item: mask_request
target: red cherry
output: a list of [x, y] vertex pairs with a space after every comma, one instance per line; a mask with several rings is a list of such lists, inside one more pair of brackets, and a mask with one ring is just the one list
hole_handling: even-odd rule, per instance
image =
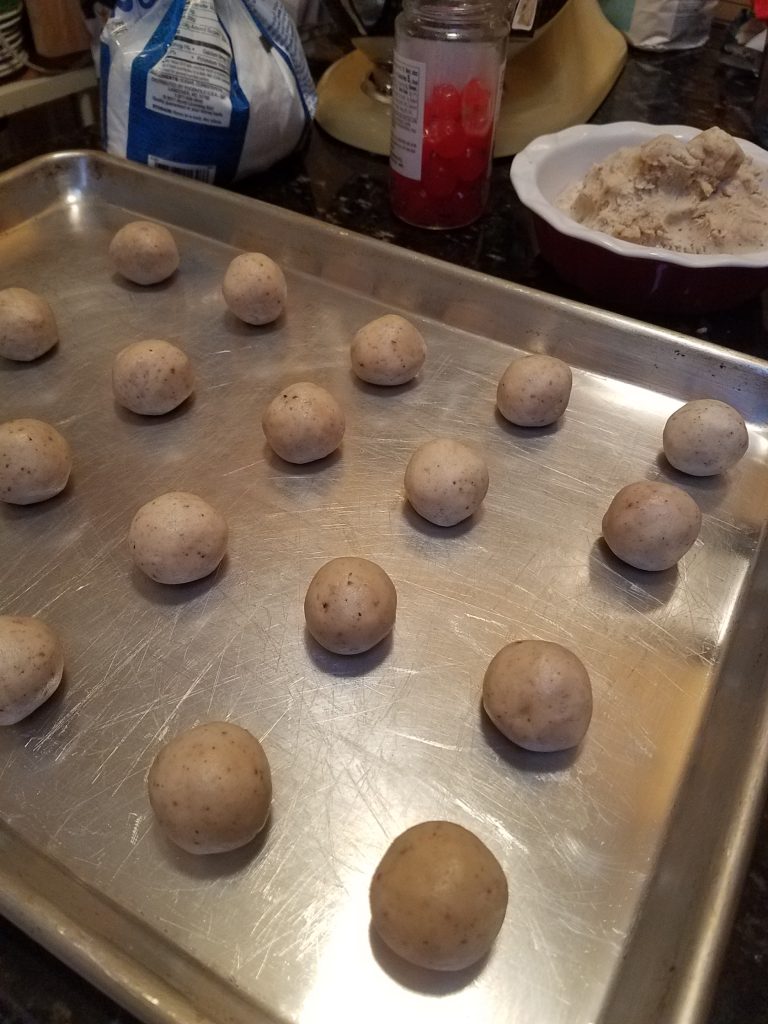
[[461, 117], [466, 133], [474, 138], [479, 138], [491, 131], [491, 94], [489, 89], [477, 78], [469, 80], [462, 93], [462, 110]]
[[453, 212], [455, 224], [466, 224], [476, 219], [482, 214], [485, 203], [484, 189], [480, 187], [475, 183], [456, 192], [453, 198]]
[[467, 141], [476, 148], [483, 149], [490, 149], [492, 134], [492, 124], [490, 119], [482, 119], [473, 121], [464, 121], [462, 125]]
[[473, 78], [467, 83], [462, 92], [462, 117], [469, 114], [470, 118], [483, 115], [487, 116], [490, 112], [491, 96], [491, 91], [479, 78]]
[[435, 128], [434, 135], [434, 149], [439, 156], [445, 159], [453, 159], [461, 155], [466, 145], [466, 139], [462, 127], [454, 120], [442, 119], [434, 123]]
[[434, 220], [433, 203], [432, 199], [423, 188], [419, 188], [410, 195], [406, 208], [405, 215], [408, 220], [414, 224], [427, 226], [431, 225]]
[[473, 146], [467, 146], [461, 155], [452, 162], [456, 175], [461, 181], [466, 183], [475, 181], [485, 173], [488, 163], [488, 156], [487, 149], [479, 149]]
[[398, 215], [403, 213], [407, 207], [414, 191], [420, 189], [420, 182], [406, 178], [396, 172], [392, 171], [390, 183], [390, 196], [393, 209]]
[[488, 192], [488, 178], [484, 175], [469, 183], [460, 181], [455, 174], [455, 166], [435, 156], [427, 163], [422, 181], [415, 181], [392, 171], [391, 176], [391, 204], [394, 214], [409, 223], [423, 227], [458, 227], [474, 221], [483, 212]]
[[458, 183], [456, 174], [448, 163], [436, 158], [425, 167], [422, 179], [423, 186], [429, 195], [436, 198], [449, 198], [454, 192]]
[[435, 200], [427, 192], [422, 183], [405, 177], [393, 171], [391, 174], [390, 197], [391, 204], [394, 214], [407, 222], [421, 226], [433, 226], [440, 222], [436, 219]]
[[458, 89], [453, 85], [447, 83], [435, 85], [425, 106], [425, 111], [430, 115], [436, 117], [457, 120], [461, 117], [462, 103], [462, 96]]
[[423, 161], [427, 160], [435, 151], [438, 143], [443, 135], [442, 127], [446, 122], [437, 118], [425, 116], [425, 122], [423, 140]]

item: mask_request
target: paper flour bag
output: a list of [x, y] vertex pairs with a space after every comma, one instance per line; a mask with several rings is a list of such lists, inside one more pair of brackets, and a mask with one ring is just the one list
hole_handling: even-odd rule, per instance
[[108, 152], [207, 182], [225, 183], [263, 169], [290, 153], [300, 142], [314, 115], [317, 98], [297, 32], [280, 0], [117, 0], [112, 17], [106, 22], [101, 37], [100, 58], [104, 141]]
[[709, 36], [716, 0], [601, 0], [601, 5], [606, 15], [616, 27], [623, 31], [631, 44], [639, 48], [653, 50], [671, 50], [693, 48], [704, 44]]

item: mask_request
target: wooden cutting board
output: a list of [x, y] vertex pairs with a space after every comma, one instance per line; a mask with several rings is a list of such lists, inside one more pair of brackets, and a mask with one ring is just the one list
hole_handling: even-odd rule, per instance
[[87, 50], [90, 45], [90, 37], [86, 28], [80, 6], [79, 0], [26, 0], [26, 4], [36, 51], [42, 57], [53, 58], [65, 56]]

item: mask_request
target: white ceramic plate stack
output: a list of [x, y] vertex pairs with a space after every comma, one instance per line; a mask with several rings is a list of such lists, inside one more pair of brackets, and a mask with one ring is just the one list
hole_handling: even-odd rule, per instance
[[6, 78], [24, 67], [27, 62], [28, 56], [23, 47], [23, 38], [21, 29], [22, 7], [21, 0], [14, 4], [4, 3], [0, 0], [0, 79]]

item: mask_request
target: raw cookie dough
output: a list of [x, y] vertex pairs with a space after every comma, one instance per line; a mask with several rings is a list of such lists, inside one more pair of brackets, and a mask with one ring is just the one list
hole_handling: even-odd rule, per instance
[[497, 859], [478, 837], [458, 824], [446, 821], [427, 821], [408, 829], [395, 839], [384, 855], [374, 874], [369, 893], [373, 928], [390, 949], [404, 959], [421, 967], [437, 970], [461, 970], [477, 962], [489, 951], [503, 923], [508, 900], [508, 888], [505, 875]]
[[64, 660], [62, 644], [57, 634], [45, 623], [37, 618], [9, 616], [0, 616], [0, 725], [10, 725], [19, 722], [47, 700], [58, 687], [63, 674]]
[[497, 389], [497, 406], [504, 418], [516, 425], [527, 427], [542, 427], [553, 423], [562, 416], [569, 402], [572, 385], [572, 372], [570, 367], [560, 359], [542, 354], [534, 354], [512, 361], [500, 379]]
[[42, 421], [31, 419], [19, 419], [0, 424], [0, 500], [13, 504], [26, 505], [46, 500], [61, 492], [67, 484], [72, 466], [71, 452], [68, 443], [54, 427]]
[[361, 379], [371, 384], [393, 386], [404, 384], [417, 376], [426, 358], [426, 345], [423, 337], [413, 324], [397, 314], [388, 314], [370, 322], [356, 332], [351, 345], [351, 361], [353, 372]]
[[351, 655], [367, 651], [386, 637], [393, 629], [396, 617], [397, 595], [394, 585], [384, 570], [374, 562], [358, 557], [339, 557], [325, 564], [313, 577], [305, 597], [304, 608], [307, 628], [316, 641], [328, 650], [338, 654]]
[[182, 584], [203, 578], [215, 570], [223, 558], [227, 548], [228, 530], [226, 521], [220, 513], [200, 497], [186, 492], [169, 492], [154, 499], [142, 506], [135, 515], [129, 530], [129, 544], [135, 564], [148, 576], [157, 582], [169, 584]]
[[194, 387], [194, 374], [190, 360], [182, 350], [164, 340], [147, 340], [133, 343], [119, 351], [113, 362], [112, 373], [113, 392], [119, 404], [136, 413], [144, 415], [162, 415], [174, 409], [188, 398]]
[[247, 844], [263, 829], [269, 813], [272, 795], [270, 766], [261, 744], [249, 731], [228, 722], [212, 722], [197, 726], [172, 739], [156, 756], [148, 776], [149, 801], [160, 826], [169, 838], [188, 853], [209, 854], [229, 851]]
[[275, 453], [287, 462], [301, 464], [321, 459], [332, 453], [339, 445], [345, 432], [345, 417], [343, 411], [332, 395], [323, 388], [310, 382], [298, 382], [283, 389], [265, 409], [262, 419], [262, 425], [266, 440]]
[[664, 482], [641, 481], [625, 486], [616, 494], [603, 518], [602, 527], [604, 540], [616, 556], [631, 565], [642, 570], [659, 571], [671, 568], [694, 544], [701, 526], [701, 513], [695, 501], [684, 490]]
[[558, 751], [576, 746], [585, 735], [592, 715], [592, 691], [589, 676], [582, 662], [568, 649], [556, 643], [534, 640], [523, 640], [506, 645], [493, 658], [485, 674], [483, 685], [483, 705], [494, 725], [509, 739], [521, 747], [533, 751]]
[[109, 247], [109, 254], [116, 271], [129, 280], [140, 285], [150, 285], [164, 281], [176, 271], [179, 265], [179, 255], [175, 240], [169, 230], [161, 225], [147, 221], [136, 221], [123, 226], [114, 236]]
[[0, 290], [0, 356], [17, 361], [30, 361], [38, 358], [58, 343], [58, 331], [53, 312], [47, 301], [40, 296], [24, 288], [11, 287]]
[[743, 153], [736, 140], [716, 126], [698, 135], [686, 144], [671, 135], [662, 134], [640, 146], [622, 148], [591, 168], [582, 182], [566, 190], [557, 200], [557, 204], [583, 225], [632, 243], [686, 253], [744, 253], [768, 248], [768, 193], [761, 169]]
[[226, 272], [222, 286], [223, 296], [228, 307], [240, 320], [253, 325], [263, 325], [273, 322], [283, 313], [287, 298], [287, 284], [281, 268], [269, 257], [261, 253], [242, 253], [232, 260]]
[[745, 422], [737, 410], [725, 403], [712, 399], [700, 399], [689, 402], [676, 411], [667, 421], [663, 433], [663, 446], [666, 457], [672, 466], [682, 472], [697, 476], [709, 476], [723, 472], [737, 463], [747, 451], [749, 438]]
[[489, 476], [486, 463], [476, 451], [460, 442], [445, 437], [424, 443], [412, 456], [406, 469], [404, 481], [406, 497], [418, 514], [434, 524], [447, 527], [455, 525], [475, 513], [480, 506], [488, 490]]

